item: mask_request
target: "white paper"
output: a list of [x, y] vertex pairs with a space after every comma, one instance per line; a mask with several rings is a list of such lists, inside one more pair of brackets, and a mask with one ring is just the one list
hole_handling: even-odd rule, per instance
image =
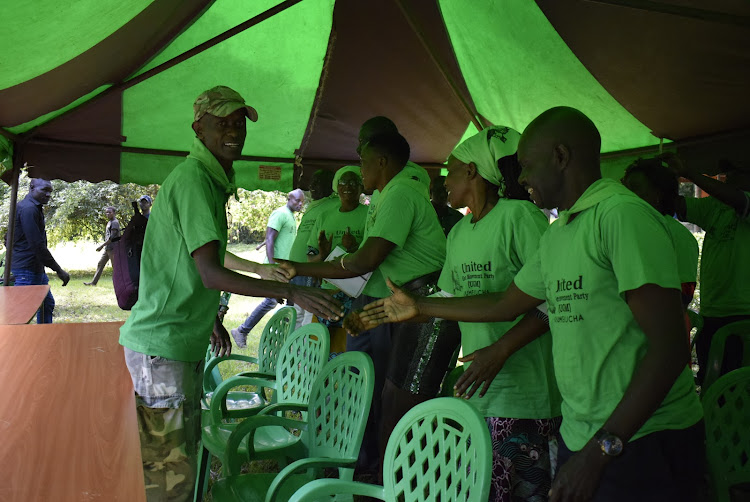
[[[339, 279], [326, 278], [324, 279], [348, 295], [355, 298], [359, 297], [372, 274], [372, 271], [364, 275], [351, 278]], [[339, 260], [342, 255], [347, 252], [339, 246], [337, 246], [328, 256], [325, 261], [332, 261]]]

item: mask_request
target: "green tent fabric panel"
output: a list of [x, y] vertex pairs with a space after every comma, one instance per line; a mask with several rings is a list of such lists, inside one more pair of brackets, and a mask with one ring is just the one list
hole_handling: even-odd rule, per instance
[[529, 0], [472, 0], [471, 8], [467, 8], [465, 0], [439, 0], [441, 10], [459, 65], [478, 111], [494, 123], [510, 126], [522, 132], [531, 120], [546, 109], [562, 105], [578, 108], [589, 116], [600, 130], [602, 137], [602, 151], [609, 152], [656, 144], [658, 139], [614, 99], [585, 68], [562, 40], [535, 3]]
[[[248, 132], [243, 154], [252, 156], [292, 158], [304, 135], [319, 82], [332, 24], [333, 0], [317, 0], [302, 2], [194, 57], [125, 91], [123, 98], [123, 134], [127, 137], [126, 146], [187, 151], [192, 141], [192, 103], [200, 92], [217, 85], [226, 85], [236, 89], [259, 113], [258, 123], [248, 123]], [[244, 0], [217, 0], [206, 13], [159, 56], [158, 63], [194, 46], [272, 6], [275, 2], [248, 2]]]
[[85, 52], [116, 31], [151, 4], [153, 0], [65, 0], [9, 0], [9, 5], [4, 2], [1, 9], [3, 20], [2, 37], [0, 44], [0, 89], [11, 87], [47, 72]]
[[25, 132], [35, 127], [46, 123], [65, 112], [78, 106], [81, 104], [86, 102], [110, 87], [111, 86], [100, 86], [100, 87], [74, 101], [68, 105], [60, 109], [43, 115], [33, 120], [7, 129], [11, 132], [18, 134]]
[[294, 164], [290, 163], [276, 163], [248, 161], [236, 161], [234, 165], [236, 182], [237, 186], [249, 190], [262, 190], [269, 191], [278, 190], [284, 192], [293, 191]]
[[[272, 190], [291, 191], [293, 186], [294, 164], [242, 161], [235, 161], [234, 165], [237, 186], [250, 190]], [[121, 154], [120, 183], [135, 183], [140, 185], [161, 184], [176, 166], [184, 160], [182, 157], [167, 155], [158, 155], [126, 152]]]

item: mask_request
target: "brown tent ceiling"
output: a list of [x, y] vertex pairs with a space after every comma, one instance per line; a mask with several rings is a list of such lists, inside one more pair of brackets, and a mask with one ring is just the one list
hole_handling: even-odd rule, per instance
[[[750, 29], [750, 3], [740, 0], [707, 3], [695, 1], [652, 2], [629, 0], [595, 1], [575, 0], [536, 0], [542, 11], [587, 69], [627, 109], [657, 135], [677, 141], [686, 140], [696, 155], [711, 156], [717, 147], [731, 153], [735, 162], [750, 164], [744, 145], [750, 137]], [[340, 165], [356, 161], [354, 149], [359, 124], [372, 115], [391, 116], [413, 147], [413, 159], [426, 165], [442, 163], [471, 118], [394, 2], [381, 0], [337, 1], [334, 13], [334, 33], [316, 111], [300, 150], [307, 168]], [[206, 0], [157, 0], [133, 21], [79, 57], [43, 75], [0, 92], [0, 125], [7, 126], [24, 122], [55, 109], [107, 83], [118, 83], [145, 63], [212, 3]], [[83, 104], [79, 109], [36, 129], [23, 150], [23, 157], [40, 167], [34, 175], [67, 179], [116, 179], [112, 172], [100, 167], [115, 162], [119, 143], [120, 93]], [[458, 93], [474, 108], [444, 27], [436, 0], [407, 3], [425, 39], [456, 84]]]

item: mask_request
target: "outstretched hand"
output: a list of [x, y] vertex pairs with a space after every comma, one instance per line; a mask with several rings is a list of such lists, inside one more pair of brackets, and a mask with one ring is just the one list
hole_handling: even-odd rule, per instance
[[361, 317], [361, 310], [351, 311], [344, 320], [342, 325], [349, 335], [356, 336], [375, 327], [382, 323], [368, 322], [363, 321]]
[[419, 315], [416, 297], [399, 288], [392, 283], [388, 277], [386, 279], [389, 289], [394, 293], [389, 297], [384, 298], [371, 303], [365, 306], [363, 310], [359, 315], [362, 322], [366, 325], [378, 325], [387, 322], [400, 322], [407, 321]]
[[288, 283], [290, 279], [294, 276], [289, 270], [280, 266], [280, 264], [264, 264], [257, 267], [256, 272], [262, 279]]
[[340, 319], [343, 314], [342, 304], [333, 297], [330, 291], [318, 288], [294, 286], [291, 291], [290, 300], [305, 310], [314, 314], [321, 318], [336, 321]]
[[282, 274], [287, 279], [281, 282], [288, 282], [297, 275], [296, 269], [293, 262], [285, 260], [279, 259], [275, 259], [276, 263], [278, 267], [278, 273]]
[[457, 381], [454, 388], [458, 396], [467, 398], [471, 398], [480, 388], [479, 397], [483, 397], [488, 390], [492, 382], [504, 365], [507, 359], [503, 353], [498, 341], [488, 346], [473, 352], [459, 359], [462, 363], [471, 362], [471, 363]]

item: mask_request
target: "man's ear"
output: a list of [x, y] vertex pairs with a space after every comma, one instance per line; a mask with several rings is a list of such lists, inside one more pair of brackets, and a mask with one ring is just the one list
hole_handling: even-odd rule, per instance
[[553, 151], [554, 159], [560, 171], [562, 171], [566, 169], [570, 161], [571, 156], [570, 153], [571, 153], [567, 145], [559, 144], [555, 146]]
[[192, 124], [192, 129], [193, 129], [195, 133], [197, 138], [202, 139], [202, 126], [199, 121], [194, 121]]

